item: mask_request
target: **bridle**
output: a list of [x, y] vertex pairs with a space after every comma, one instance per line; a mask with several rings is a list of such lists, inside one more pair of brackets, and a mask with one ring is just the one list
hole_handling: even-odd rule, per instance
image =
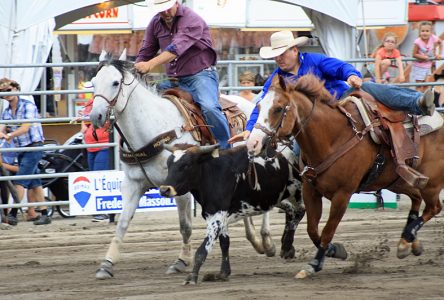
[[[128, 86], [132, 85], [136, 78], [137, 77], [133, 77], [132, 81], [129, 83], [125, 83], [123, 73], [119, 85], [119, 89], [114, 98], [110, 100], [110, 99], [105, 96], [101, 94], [94, 94], [94, 98], [99, 97], [105, 100], [108, 104], [106, 113], [105, 122], [109, 122], [110, 126], [109, 125], [108, 131], [111, 131], [113, 126], [114, 126], [117, 119], [115, 115], [115, 110], [114, 110], [119, 96], [123, 90], [123, 85]], [[127, 100], [121, 112], [122, 113], [126, 108], [128, 104], [132, 94], [136, 88], [139, 83], [138, 81], [137, 83], [128, 95]], [[115, 117], [113, 118], [110, 117]]]
[[[278, 132], [282, 127], [284, 121], [290, 108], [290, 104], [287, 104], [284, 108], [279, 118], [276, 126], [269, 130], [266, 127], [259, 123], [255, 123], [254, 128], [258, 129], [264, 132], [269, 138], [268, 142], [266, 144], [258, 155], [262, 157], [266, 160], [270, 160], [275, 159], [277, 155], [281, 153], [285, 148], [280, 151], [276, 151], [275, 155], [271, 157], [268, 156], [266, 152], [269, 146], [275, 148], [276, 150], [278, 141], [293, 151], [293, 142], [289, 139], [291, 138], [291, 134], [287, 136], [281, 137], [278, 136]], [[247, 173], [249, 184], [252, 189], [256, 188], [258, 184], [257, 174], [254, 162], [255, 155], [251, 152], [248, 152], [249, 165]], [[301, 125], [298, 131], [294, 136], [295, 139], [302, 131], [305, 127], [312, 116], [317, 102], [317, 98], [315, 98], [313, 102], [312, 108], [309, 114], [301, 123]], [[292, 167], [299, 173], [299, 169], [291, 163]]]
[[[290, 109], [290, 105], [288, 103], [284, 108], [280, 116], [276, 125], [269, 131], [265, 126], [261, 125], [263, 124], [257, 123], [253, 127], [260, 130], [266, 134], [266, 136], [270, 138], [268, 144], [273, 147], [276, 148], [278, 142], [280, 142], [288, 147], [292, 149], [292, 142], [290, 141], [291, 135], [281, 137], [277, 134], [282, 127], [284, 121], [287, 116], [287, 114]], [[302, 121], [299, 129], [296, 134], [293, 135], [295, 139], [302, 131], [306, 126], [308, 122], [312, 116], [317, 102], [317, 98], [314, 98], [312, 108], [308, 116]], [[262, 155], [264, 150], [263, 149], [259, 155]], [[266, 149], [267, 147], [262, 148]]]

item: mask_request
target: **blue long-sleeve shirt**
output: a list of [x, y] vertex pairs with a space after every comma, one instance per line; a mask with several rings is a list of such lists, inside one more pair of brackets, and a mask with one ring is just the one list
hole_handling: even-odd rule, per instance
[[[297, 75], [285, 72], [279, 68], [275, 69], [264, 85], [261, 97], [257, 103], [259, 103], [265, 96], [270, 88], [273, 77], [277, 73], [283, 76], [290, 81], [295, 81], [303, 75], [312, 74], [316, 75], [320, 80], [324, 80], [326, 89], [339, 100], [342, 95], [349, 87], [345, 81], [352, 75], [362, 77], [360, 72], [353, 67], [352, 65], [335, 58], [329, 57], [325, 55], [317, 53], [299, 53], [300, 66]], [[259, 113], [257, 105], [252, 112], [246, 126], [246, 130], [252, 131], [253, 127], [257, 120]]]

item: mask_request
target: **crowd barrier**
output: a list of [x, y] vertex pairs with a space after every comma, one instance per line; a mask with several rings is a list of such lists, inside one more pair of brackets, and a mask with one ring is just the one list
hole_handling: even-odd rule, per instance
[[[218, 66], [226, 65], [228, 68], [229, 86], [221, 87], [220, 90], [231, 93], [237, 91], [246, 89], [261, 90], [262, 86], [248, 87], [243, 87], [237, 86], [233, 79], [234, 69], [236, 65], [240, 64], [244, 65], [255, 64], [275, 64], [274, 60], [262, 60], [242, 61], [228, 60], [218, 62]], [[42, 82], [42, 90], [29, 92], [0, 92], [0, 98], [7, 95], [66, 95], [92, 93], [93, 89], [48, 90], [46, 90], [46, 83]], [[98, 62], [74, 62], [69, 63], [59, 63], [27, 64], [0, 65], [0, 68], [32, 68], [43, 67], [47, 68], [58, 67], [94, 67], [98, 65]], [[88, 148], [88, 145], [71, 145], [49, 146], [0, 149], [0, 154], [4, 152], [14, 152], [69, 149], [77, 149]], [[55, 173], [53, 174], [25, 175], [21, 176], [0, 176], [0, 181], [4, 181], [16, 179], [51, 178], [55, 178], [68, 177], [70, 173]], [[1, 204], [0, 209], [16, 207], [22, 207], [39, 206], [43, 205], [47, 206], [66, 205], [70, 201], [64, 201], [16, 204]], [[78, 121], [87, 121], [88, 117], [80, 119], [74, 116], [59, 118], [44, 118], [25, 121], [27, 122], [54, 123]], [[410, 83], [400, 83], [392, 85], [409, 87], [422, 86], [439, 86], [444, 85], [444, 82]], [[113, 147], [115, 154], [115, 170], [120, 170], [117, 143], [110, 143], [94, 144], [94, 146]], [[352, 63], [360, 63], [373, 62], [373, 59], [352, 59], [346, 61]], [[22, 123], [26, 120], [6, 121], [0, 120], [0, 124]], [[405, 61], [413, 61], [413, 58], [406, 58]], [[444, 108], [437, 108], [438, 111], [444, 111]], [[45, 105], [44, 98], [41, 105]], [[115, 131], [114, 133], [115, 139], [117, 140]]]

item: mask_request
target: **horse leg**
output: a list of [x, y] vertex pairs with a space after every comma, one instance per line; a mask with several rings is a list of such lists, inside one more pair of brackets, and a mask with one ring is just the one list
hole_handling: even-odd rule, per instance
[[[335, 251], [334, 247], [336, 246], [330, 244], [331, 240], [332, 240], [336, 230], [346, 210], [348, 205], [348, 201], [352, 194], [340, 191], [335, 194], [331, 200], [331, 204], [329, 216], [326, 224], [322, 232], [321, 237], [321, 242], [318, 249], [316, 254], [313, 260], [309, 263], [307, 268], [300, 271], [295, 277], [298, 278], [304, 278], [322, 270], [325, 258], [328, 252], [332, 252], [333, 255]], [[308, 209], [307, 214], [308, 216]]]
[[245, 232], [247, 240], [251, 243], [256, 252], [260, 254], [264, 254], [264, 247], [262, 243], [262, 240], [258, 238], [257, 234], [256, 236], [256, 231], [254, 226], [252, 217], [247, 217], [243, 218], [245, 228]]
[[115, 235], [112, 240], [105, 257], [96, 273], [96, 279], [108, 279], [113, 277], [113, 265], [119, 261], [120, 257], [120, 249], [124, 236], [126, 233], [130, 222], [133, 217], [141, 197], [145, 190], [145, 188], [133, 183], [128, 180], [124, 179], [121, 190], [122, 190], [123, 207], [121, 215], [117, 226]]
[[[410, 224], [414, 221], [419, 218], [419, 211], [422, 200], [422, 198], [419, 192], [416, 191], [408, 195], [411, 200], [411, 208], [408, 215], [406, 224], [404, 227], [403, 232], [405, 232]], [[402, 239], [398, 244], [398, 248], [397, 257], [401, 259], [407, 257], [410, 252], [410, 245], [412, 248], [412, 252], [417, 253], [414, 255], [419, 255], [423, 252], [422, 246], [418, 239], [414, 240], [411, 245]]]
[[189, 193], [185, 195], [175, 197], [178, 211], [180, 230], [182, 237], [182, 245], [180, 253], [178, 259], [171, 265], [167, 268], [166, 274], [172, 274], [181, 273], [186, 271], [186, 267], [192, 265], [192, 252], [191, 245], [190, 241], [192, 232], [192, 208], [191, 204], [192, 199]]
[[271, 257], [275, 256], [276, 250], [275, 244], [274, 243], [271, 237], [270, 228], [269, 216], [269, 212], [265, 212], [262, 216], [261, 236], [264, 250], [267, 257]]
[[322, 214], [322, 195], [315, 191], [312, 186], [304, 181], [302, 190], [303, 192], [303, 198], [305, 206], [307, 217], [307, 232], [314, 245], [319, 248], [320, 242], [320, 237], [318, 229], [318, 225], [320, 221]]
[[293, 245], [295, 232], [299, 223], [302, 219], [305, 214], [305, 209], [300, 201], [296, 202], [296, 208], [289, 200], [285, 200], [280, 203], [280, 207], [285, 210], [286, 216], [285, 227], [284, 232], [281, 239], [281, 248], [280, 257], [286, 259], [294, 258], [295, 254], [295, 249]]
[[418, 242], [417, 238], [417, 234], [421, 227], [428, 221], [433, 217], [441, 212], [442, 206], [439, 200], [439, 196], [440, 188], [431, 188], [431, 187], [424, 190], [420, 192], [423, 198], [425, 203], [425, 207], [421, 216], [415, 219], [415, 215], [412, 215], [412, 220], [404, 229], [400, 240], [398, 244], [397, 255], [398, 258], [404, 258], [408, 255], [411, 246], [413, 255], [421, 255], [423, 250], [422, 245]]
[[194, 285], [197, 283], [199, 270], [205, 261], [208, 255], [211, 251], [213, 247], [216, 240], [219, 236], [224, 227], [227, 226], [227, 217], [228, 213], [220, 211], [213, 215], [207, 217], [207, 232], [205, 237], [203, 241], [199, 247], [196, 251], [194, 260], [194, 264], [193, 268], [192, 273], [187, 276], [183, 284], [183, 285], [187, 285], [191, 284]]

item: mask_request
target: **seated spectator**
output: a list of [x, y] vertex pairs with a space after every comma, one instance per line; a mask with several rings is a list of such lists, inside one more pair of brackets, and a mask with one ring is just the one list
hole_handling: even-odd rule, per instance
[[374, 56], [375, 60], [375, 64], [369, 66], [369, 71], [374, 74], [374, 79], [376, 83], [403, 82], [405, 81], [404, 67], [402, 61], [400, 52], [397, 48], [397, 36], [393, 33], [389, 32], [384, 35], [383, 42], [375, 51], [372, 56]]
[[[255, 86], [256, 76], [250, 71], [244, 71], [239, 77], [239, 83], [241, 87], [250, 87]], [[249, 90], [241, 90], [238, 95], [249, 101], [252, 101], [256, 96], [256, 95], [252, 90], [248, 89]]]

